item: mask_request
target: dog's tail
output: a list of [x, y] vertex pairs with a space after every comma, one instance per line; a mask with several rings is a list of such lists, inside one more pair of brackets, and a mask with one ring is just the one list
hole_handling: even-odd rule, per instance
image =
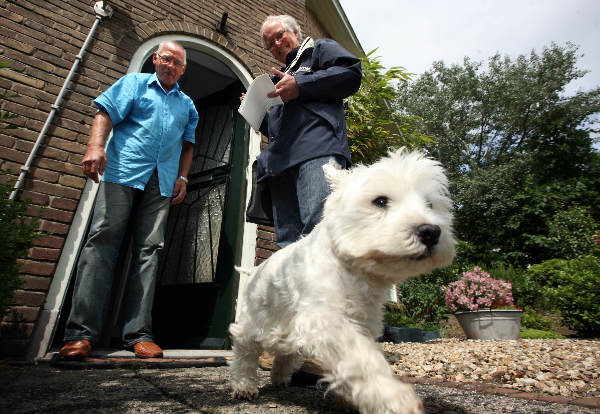
[[250, 269], [241, 267], [239, 266], [234, 266], [235, 270], [241, 275], [243, 274], [244, 275], [250, 276], [253, 272], [253, 268]]

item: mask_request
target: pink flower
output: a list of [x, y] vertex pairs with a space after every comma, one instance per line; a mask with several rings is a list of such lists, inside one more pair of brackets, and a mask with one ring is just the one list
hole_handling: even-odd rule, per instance
[[484, 308], [490, 308], [495, 305], [514, 305], [512, 294], [512, 285], [508, 282], [491, 278], [489, 274], [480, 267], [475, 267], [473, 270], [464, 272], [461, 279], [441, 287], [445, 294], [445, 299], [448, 309], [453, 312], [462, 311], [472, 311]]

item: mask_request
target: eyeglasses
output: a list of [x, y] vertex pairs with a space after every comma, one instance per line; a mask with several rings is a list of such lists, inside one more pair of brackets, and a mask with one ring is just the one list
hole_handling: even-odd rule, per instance
[[159, 59], [161, 63], [168, 64], [173, 63], [173, 65], [177, 67], [181, 67], [185, 66], [185, 63], [180, 62], [182, 61], [177, 60], [170, 56], [164, 56], [157, 53], [156, 54], [156, 55]]
[[270, 41], [267, 45], [267, 50], [270, 50], [275, 44], [278, 41], [282, 38], [285, 32], [285, 30], [280, 30], [276, 35], [274, 39]]

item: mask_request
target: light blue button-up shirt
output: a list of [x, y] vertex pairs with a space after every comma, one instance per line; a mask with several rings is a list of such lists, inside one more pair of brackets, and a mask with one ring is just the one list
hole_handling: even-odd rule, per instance
[[178, 177], [179, 163], [183, 140], [195, 143], [195, 131], [198, 121], [198, 114], [192, 100], [182, 92], [177, 83], [167, 94], [161, 86], [156, 74], [132, 73], [121, 78], [105, 92], [93, 101], [97, 107], [106, 111], [110, 117], [113, 124], [113, 135], [107, 147], [107, 164], [102, 180], [143, 190], [157, 167], [161, 196], [172, 197], [175, 182]]

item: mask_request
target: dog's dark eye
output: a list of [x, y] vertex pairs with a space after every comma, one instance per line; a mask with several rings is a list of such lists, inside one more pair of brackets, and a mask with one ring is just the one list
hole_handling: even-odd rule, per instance
[[433, 207], [432, 202], [428, 201], [427, 200], [425, 204], [427, 208], [432, 209]]
[[374, 204], [374, 205], [380, 208], [386, 208], [389, 200], [388, 197], [384, 196], [380, 196], [376, 198], [371, 202]]

